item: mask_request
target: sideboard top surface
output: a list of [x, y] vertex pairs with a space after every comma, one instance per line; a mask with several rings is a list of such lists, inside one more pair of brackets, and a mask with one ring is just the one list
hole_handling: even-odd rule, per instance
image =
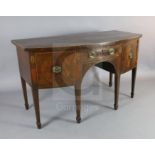
[[65, 47], [82, 46], [86, 46], [93, 45], [91, 46], [100, 45], [106, 45], [117, 42], [127, 40], [139, 38], [143, 35], [139, 34], [138, 34], [127, 32], [118, 31], [112, 30], [114, 31], [104, 31], [90, 32], [74, 34], [58, 36], [48, 37], [34, 38], [26, 39], [12, 40], [12, 43], [16, 45], [16, 46], [25, 49], [23, 50], [28, 50], [42, 48], [48, 48]]

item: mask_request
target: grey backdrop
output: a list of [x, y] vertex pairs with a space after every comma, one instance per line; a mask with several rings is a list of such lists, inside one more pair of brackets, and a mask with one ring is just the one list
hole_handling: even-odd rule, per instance
[[[0, 138], [155, 138], [155, 123], [154, 119], [155, 117], [155, 103], [154, 105], [155, 97], [154, 93], [155, 87], [155, 17], [0, 17]], [[75, 123], [74, 93], [73, 88], [67, 88], [41, 91], [41, 113], [42, 123], [44, 127], [41, 131], [37, 130], [35, 126], [35, 122], [34, 109], [32, 108], [29, 111], [25, 111], [23, 98], [21, 92], [21, 86], [19, 76], [18, 66], [15, 46], [11, 44], [11, 40], [24, 38], [48, 36], [82, 32], [91, 31], [100, 31], [103, 30], [119, 30], [144, 34], [140, 41], [138, 71], [136, 89], [136, 96], [134, 100], [131, 100], [129, 96], [130, 92], [130, 73], [125, 74], [121, 80], [120, 100], [119, 102], [120, 106], [117, 112], [112, 109], [113, 105], [113, 88], [109, 88], [107, 85], [108, 81], [108, 74], [100, 69], [92, 68], [86, 75], [83, 82], [83, 88], [89, 88], [90, 92], [82, 96], [82, 123], [79, 125]], [[31, 93], [29, 90], [29, 102], [32, 107], [32, 101]], [[65, 93], [69, 91], [73, 93], [71, 94]]]

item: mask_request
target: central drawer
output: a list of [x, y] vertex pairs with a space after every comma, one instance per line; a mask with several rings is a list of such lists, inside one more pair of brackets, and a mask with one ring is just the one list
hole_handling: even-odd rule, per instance
[[58, 51], [54, 52], [50, 52], [36, 53], [35, 56], [36, 67], [37, 77], [37, 83], [39, 87], [62, 87], [72, 85], [75, 83], [76, 73], [76, 69], [75, 71], [76, 65], [76, 61], [75, 52], [73, 51]]
[[110, 45], [112, 46], [107, 46], [95, 48], [86, 48], [81, 50], [81, 60], [83, 60], [85, 62], [91, 62], [103, 60], [103, 61], [106, 60], [113, 58], [114, 58], [120, 54], [121, 52], [121, 46], [119, 45], [112, 45], [114, 46]]

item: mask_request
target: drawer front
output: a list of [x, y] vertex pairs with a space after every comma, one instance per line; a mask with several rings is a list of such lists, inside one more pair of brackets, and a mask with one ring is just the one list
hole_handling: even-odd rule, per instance
[[63, 52], [64, 51], [58, 51], [56, 52], [52, 52], [38, 53], [35, 55], [36, 63], [37, 79], [37, 83], [39, 87], [61, 87], [66, 86], [73, 85], [75, 81], [76, 73], [75, 66], [76, 68], [76, 61], [75, 52], [69, 51], [71, 52], [67, 51]]
[[107, 46], [98, 48], [94, 48], [90, 49], [92, 48], [89, 49], [89, 48], [82, 50], [81, 55], [81, 60], [85, 62], [92, 62], [111, 59], [111, 58], [115, 58], [117, 56], [121, 54], [121, 46], [119, 45], [115, 45], [111, 46]]
[[122, 67], [122, 72], [126, 72], [132, 69], [137, 65], [138, 51], [138, 41], [136, 40], [132, 40], [130, 41], [129, 41], [124, 44], [123, 44], [122, 59], [122, 65], [121, 69]]

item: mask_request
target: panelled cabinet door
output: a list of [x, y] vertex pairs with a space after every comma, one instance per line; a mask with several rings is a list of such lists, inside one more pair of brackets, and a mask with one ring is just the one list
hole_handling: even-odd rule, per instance
[[64, 51], [66, 52], [61, 51], [57, 51], [55, 52], [50, 52], [36, 53], [35, 57], [36, 61], [37, 80], [37, 84], [38, 84], [40, 88], [51, 87], [61, 87], [65, 86], [72, 85], [75, 83], [76, 71], [76, 61], [75, 52], [73, 51]]
[[132, 69], [137, 65], [138, 51], [138, 40], [130, 40], [132, 41], [127, 41], [124, 45], [123, 43], [122, 53], [122, 57], [121, 70], [123, 73], [128, 71]]

